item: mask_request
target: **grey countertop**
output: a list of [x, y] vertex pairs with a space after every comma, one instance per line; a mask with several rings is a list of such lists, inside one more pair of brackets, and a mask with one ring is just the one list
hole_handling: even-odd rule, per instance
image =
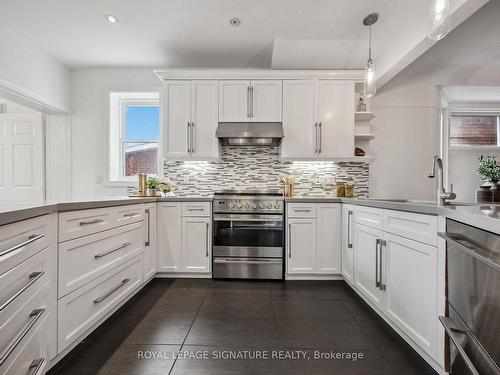
[[[320, 203], [341, 203], [366, 206], [378, 208], [442, 216], [500, 234], [500, 205], [496, 204], [453, 206], [437, 206], [434, 202], [419, 201], [401, 202], [370, 199], [344, 198], [338, 198], [332, 195], [325, 195], [321, 196], [299, 196], [285, 199], [285, 203], [303, 203], [307, 202]], [[134, 204], [154, 202], [184, 201], [211, 202], [214, 196], [177, 196], [164, 197], [107, 197], [99, 199], [81, 200], [62, 202], [9, 211], [0, 212], [0, 225], [6, 224], [54, 212], [60, 212]]]

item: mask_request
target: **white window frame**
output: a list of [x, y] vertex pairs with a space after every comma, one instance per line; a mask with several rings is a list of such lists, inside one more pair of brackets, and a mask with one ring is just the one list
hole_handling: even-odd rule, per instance
[[[161, 104], [159, 91], [121, 91], [119, 92], [110, 92], [109, 95], [109, 159], [109, 183], [123, 183], [128, 185], [137, 181], [137, 176], [125, 176], [125, 154], [124, 146], [126, 142], [158, 144], [157, 165], [158, 174], [154, 176], [161, 175]], [[133, 139], [126, 140], [125, 135], [125, 112], [126, 106], [158, 106], [160, 109], [160, 117], [159, 121], [160, 131], [160, 138], [156, 141]]]

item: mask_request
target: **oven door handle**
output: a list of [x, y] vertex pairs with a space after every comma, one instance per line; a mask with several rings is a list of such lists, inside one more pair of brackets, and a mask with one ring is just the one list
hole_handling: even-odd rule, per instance
[[[454, 327], [453, 319], [439, 315], [439, 319], [446, 333], [457, 349], [460, 355], [464, 361], [470, 371], [472, 375], [480, 375], [480, 374], [458, 341], [461, 340], [457, 337], [456, 333], [463, 334], [467, 336], [467, 340], [472, 343], [473, 340], [469, 340], [467, 333], [460, 330]], [[476, 349], [482, 349], [477, 347]]]
[[263, 222], [261, 221], [272, 222], [283, 222], [283, 215], [240, 215], [230, 214], [224, 215], [216, 214], [212, 217], [214, 221], [258, 221]]
[[282, 263], [282, 259], [260, 259], [236, 258], [214, 258], [214, 263], [235, 263], [239, 264], [243, 263], [250, 264], [277, 264]]

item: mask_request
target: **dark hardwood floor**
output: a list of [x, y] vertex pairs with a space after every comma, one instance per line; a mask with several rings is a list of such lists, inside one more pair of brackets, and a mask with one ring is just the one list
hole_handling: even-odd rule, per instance
[[[217, 281], [206, 279], [155, 279], [109, 319], [106, 323], [79, 345], [49, 373], [58, 375], [109, 374], [133, 375], [200, 374], [337, 374], [373, 375], [378, 374], [436, 374], [422, 359], [342, 281], [270, 282]], [[331, 351], [352, 357], [341, 359], [327, 358]], [[232, 359], [225, 358], [232, 354], [240, 357]]]

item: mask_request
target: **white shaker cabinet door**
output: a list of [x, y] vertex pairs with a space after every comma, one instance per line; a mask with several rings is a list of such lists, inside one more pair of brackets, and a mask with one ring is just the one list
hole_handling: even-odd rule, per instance
[[251, 109], [250, 110], [251, 122], [282, 122], [282, 80], [255, 80], [251, 81], [250, 102]]
[[219, 122], [246, 122], [250, 121], [250, 81], [242, 80], [228, 80], [226, 81], [219, 81]]
[[316, 272], [320, 274], [341, 274], [341, 268], [341, 204], [329, 203], [317, 203], [317, 257]]
[[317, 120], [319, 124], [319, 145], [318, 154], [320, 159], [325, 158], [350, 157], [354, 156], [354, 82], [342, 82], [330, 80], [319, 80], [317, 88]]
[[281, 156], [285, 158], [304, 158], [308, 159], [317, 157], [317, 141], [318, 135], [317, 128], [314, 117], [315, 115], [315, 82], [312, 80], [285, 80], [283, 83], [283, 126], [284, 136], [281, 147]]
[[153, 277], [157, 271], [158, 265], [158, 251], [157, 253], [158, 245], [158, 212], [156, 203], [145, 204], [145, 223], [144, 227], [145, 233], [144, 237], [145, 239], [144, 253], [145, 281], [146, 281]]
[[385, 314], [416, 343], [432, 357], [436, 357], [436, 331], [438, 322], [437, 317], [437, 273], [437, 248], [392, 234], [384, 233], [383, 260], [385, 274], [382, 275], [382, 281], [386, 286]]
[[378, 287], [377, 279], [379, 260], [377, 253], [380, 254], [380, 242], [383, 236], [383, 232], [379, 230], [362, 225], [356, 224], [354, 233], [355, 233], [354, 270], [354, 284], [357, 289], [375, 305], [381, 309], [383, 308], [385, 290], [384, 292]]
[[344, 278], [348, 283], [353, 284], [354, 280], [354, 217], [353, 212], [354, 208], [350, 205], [342, 205], [342, 226], [341, 224], [342, 232], [342, 274]]
[[159, 231], [158, 254], [158, 268], [160, 272], [182, 272], [182, 250], [181, 246], [182, 240], [182, 227], [181, 202], [170, 202], [168, 203], [160, 203], [158, 217], [159, 223], [158, 227]]
[[310, 219], [289, 219], [287, 229], [286, 253], [287, 265], [287, 274], [310, 274], [315, 273], [316, 265], [317, 228], [316, 223], [316, 218]]
[[163, 113], [164, 124], [163, 129], [163, 152], [166, 158], [172, 159], [179, 158], [184, 159], [190, 157], [190, 141], [191, 101], [191, 81], [170, 81], [166, 83], [163, 95], [163, 100], [164, 104]]
[[218, 123], [218, 81], [193, 81], [191, 92], [192, 101], [191, 108], [191, 124], [192, 128], [191, 133], [191, 158], [197, 158], [201, 159], [208, 158], [214, 158], [218, 157], [218, 141], [215, 135]]
[[211, 223], [210, 218], [190, 217], [183, 217], [182, 222], [182, 246], [183, 268], [184, 272], [206, 273], [210, 272], [211, 254]]

